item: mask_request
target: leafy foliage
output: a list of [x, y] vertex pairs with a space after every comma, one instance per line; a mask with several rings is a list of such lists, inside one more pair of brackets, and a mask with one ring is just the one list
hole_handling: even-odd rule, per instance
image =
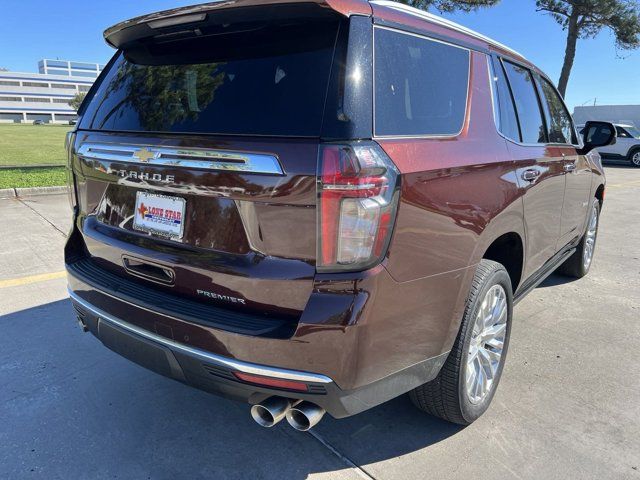
[[554, 18], [567, 33], [567, 38], [565, 54], [562, 70], [558, 84], [559, 91], [564, 96], [575, 57], [577, 40], [596, 36], [604, 28], [610, 29], [615, 35], [617, 47], [623, 49], [634, 49], [640, 47], [640, 5], [637, 0], [535, 0], [538, 11], [546, 12]]
[[141, 124], [149, 131], [162, 131], [177, 123], [196, 119], [200, 113], [214, 98], [215, 93], [225, 80], [225, 74], [217, 71], [218, 63], [191, 65], [141, 66], [127, 62], [119, 70], [109, 86], [109, 92], [125, 91], [124, 99], [116, 104], [105, 118], [105, 122], [115, 115], [123, 115], [127, 108], [133, 109], [139, 116]]
[[587, 38], [594, 37], [604, 28], [610, 28], [615, 35], [617, 46], [623, 49], [634, 49], [640, 47], [640, 4], [635, 0], [536, 0], [536, 6], [539, 11], [548, 12], [565, 30], [569, 29], [571, 17], [577, 17], [578, 38]]
[[426, 10], [431, 7], [436, 9], [441, 12], [452, 12], [456, 10], [460, 10], [465, 12], [469, 12], [484, 7], [490, 7], [498, 4], [501, 0], [396, 0], [400, 3], [406, 4], [410, 6]]
[[78, 92], [68, 103], [68, 105], [72, 108], [77, 111], [80, 107], [83, 101], [86, 96], [86, 92]]

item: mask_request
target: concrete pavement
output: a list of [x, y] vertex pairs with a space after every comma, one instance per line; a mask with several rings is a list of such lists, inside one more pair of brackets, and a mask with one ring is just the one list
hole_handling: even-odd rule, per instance
[[640, 365], [636, 360], [640, 345], [640, 168], [606, 167], [609, 182], [594, 265], [589, 276], [577, 282], [554, 275], [516, 307], [509, 355], [499, 390], [488, 413], [472, 426], [462, 429], [417, 412], [405, 396], [357, 416], [339, 421], [327, 417], [309, 434], [300, 434], [283, 424], [264, 430], [251, 421], [247, 407], [195, 390], [149, 372], [109, 352], [93, 336], [82, 334], [74, 322], [62, 275], [62, 249], [70, 221], [66, 195], [0, 200], [0, 216], [3, 220], [0, 243], [0, 478], [192, 478], [376, 478], [380, 479], [535, 478], [640, 478]]

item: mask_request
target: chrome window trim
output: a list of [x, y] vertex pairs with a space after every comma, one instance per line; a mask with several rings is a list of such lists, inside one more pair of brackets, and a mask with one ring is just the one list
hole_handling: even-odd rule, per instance
[[250, 173], [274, 175], [285, 175], [277, 156], [270, 154], [194, 148], [168, 147], [160, 146], [110, 143], [92, 143], [88, 142], [80, 145], [77, 150], [77, 155], [85, 159], [104, 161], [129, 163], [141, 165], [185, 168], [223, 171], [232, 171], [240, 173]]
[[85, 301], [68, 287], [68, 292], [72, 300], [82, 306], [100, 319], [128, 332], [189, 355], [194, 356], [206, 361], [244, 373], [274, 378], [303, 382], [330, 384], [334, 382], [330, 378], [324, 375], [285, 369], [235, 360], [182, 344], [160, 336], [152, 332], [143, 329], [111, 315]]
[[[505, 135], [499, 127], [496, 117], [495, 106], [494, 98], [496, 86], [494, 81], [495, 75], [493, 59], [501, 63], [503, 59], [526, 69], [532, 74], [536, 74], [548, 81], [555, 90], [555, 85], [543, 72], [509, 58], [506, 58], [500, 55], [492, 54], [494, 55], [487, 55], [488, 66], [490, 74], [490, 83], [492, 103], [492, 109], [494, 109], [494, 121], [497, 133], [505, 140], [515, 145], [523, 147], [545, 147], [549, 146], [564, 147], [572, 147], [576, 149], [581, 148], [582, 144], [548, 142], [544, 143], [525, 143], [511, 138]], [[572, 116], [568, 111], [564, 99], [560, 96], [564, 106], [568, 113], [575, 131], [575, 123]], [[576, 130], [576, 137], [580, 143], [580, 136]], [[508, 83], [509, 81], [505, 71], [505, 79]], [[517, 108], [516, 110], [516, 117], [518, 117]], [[539, 96], [537, 89], [536, 85], [536, 92]]]
[[[373, 80], [372, 84], [373, 92], [373, 139], [386, 140], [401, 139], [437, 139], [441, 138], [445, 139], [456, 138], [460, 136], [464, 130], [470, 115], [469, 102], [469, 98], [471, 89], [473, 57], [471, 49], [466, 47], [435, 38], [431, 37], [427, 34], [420, 34], [399, 29], [387, 26], [374, 25], [373, 32], [373, 50], [372, 54], [373, 62]], [[457, 133], [449, 134], [426, 134], [404, 135], [377, 135], [376, 130], [376, 122], [377, 118], [376, 111], [376, 73], [375, 36], [377, 28], [387, 30], [401, 34], [412, 36], [428, 41], [439, 43], [467, 51], [468, 55], [468, 77], [465, 101], [465, 112], [461, 128]]]
[[467, 35], [509, 52], [522, 58], [526, 58], [522, 54], [491, 38], [457, 23], [438, 16], [395, 1], [385, 0], [372, 0], [371, 4], [382, 6], [407, 13], [413, 16], [421, 18], [431, 23], [442, 26]]

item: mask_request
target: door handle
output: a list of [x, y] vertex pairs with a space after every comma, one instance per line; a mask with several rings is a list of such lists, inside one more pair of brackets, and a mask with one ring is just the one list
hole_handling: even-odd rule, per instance
[[527, 181], [533, 181], [540, 175], [540, 171], [532, 169], [528, 169], [522, 173], [522, 178]]
[[568, 163], [564, 164], [563, 168], [565, 172], [571, 172], [576, 170], [576, 164], [573, 162]]

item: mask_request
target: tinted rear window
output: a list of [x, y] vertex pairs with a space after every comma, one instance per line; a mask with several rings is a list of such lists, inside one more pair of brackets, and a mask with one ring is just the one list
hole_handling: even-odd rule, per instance
[[456, 135], [462, 130], [466, 111], [470, 55], [468, 50], [426, 38], [382, 28], [375, 28], [375, 134], [382, 136]]
[[275, 27], [250, 25], [238, 33], [137, 46], [120, 54], [101, 84], [86, 112], [81, 127], [99, 130], [127, 131], [273, 135], [282, 136], [318, 136], [321, 129], [324, 105], [338, 27], [338, 21], [321, 21]]

